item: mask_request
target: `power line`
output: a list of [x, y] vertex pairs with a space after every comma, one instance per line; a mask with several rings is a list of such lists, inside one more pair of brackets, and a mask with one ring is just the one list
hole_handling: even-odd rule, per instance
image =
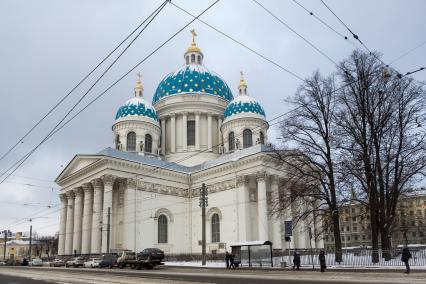
[[307, 43], [318, 52], [326, 58], [335, 65], [338, 66], [339, 66], [337, 62], [333, 60], [333, 59], [307, 39], [290, 26], [280, 18], [274, 14], [271, 10], [268, 9], [263, 5], [256, 0], [252, 0], [252, 2], [253, 2], [259, 6], [264, 10], [270, 15], [278, 21], [296, 35]]
[[80, 103], [89, 93], [105, 75], [115, 64], [121, 57], [131, 46], [161, 11], [169, 1], [165, 1], [161, 6], [155, 13], [147, 23], [132, 40], [117, 57], [107, 68], [90, 87], [80, 98], [65, 115], [45, 137], [41, 142], [28, 153], [20, 161], [16, 166], [12, 165], [5, 173], [11, 170], [11, 172], [4, 177], [0, 183], [1, 184], [12, 174], [40, 147], [44, 142], [48, 140], [51, 135], [60, 125], [67, 117]]
[[404, 53], [392, 60], [389, 64], [392, 64], [397, 61], [401, 59], [409, 54], [413, 52], [419, 48], [425, 45], [426, 43], [426, 41], [425, 41], [411, 49]]
[[14, 144], [0, 157], [0, 161], [2, 160], [21, 143], [23, 143], [23, 140], [43, 121], [66, 99], [89, 77], [121, 46], [147, 21], [164, 5], [165, 2], [159, 6], [143, 21], [127, 36], [109, 53], [86, 75], [61, 99], [37, 122]]
[[40, 185], [29, 183], [18, 182], [12, 181], [6, 181], [3, 183], [8, 183], [12, 184], [23, 185], [31, 187], [43, 188], [44, 189], [55, 190], [53, 189], [57, 190], [59, 188], [56, 186], [50, 186]]
[[347, 36], [339, 32], [330, 25], [323, 20], [311, 11], [307, 9], [307, 8], [297, 1], [295, 0], [292, 1], [304, 10], [310, 15], [312, 16], [326, 27], [335, 33], [346, 41], [350, 43], [354, 46], [357, 47], [351, 40], [349, 40]]
[[260, 53], [238, 40], [232, 37], [224, 32], [213, 26], [201, 19], [197, 17], [185, 9], [178, 5], [172, 2], [169, 3], [171, 4], [188, 15], [192, 17], [222, 35], [253, 53], [259, 57], [274, 65], [292, 76], [301, 81], [305, 81], [304, 80], [303, 78], [287, 68], [279, 64], [271, 59]]

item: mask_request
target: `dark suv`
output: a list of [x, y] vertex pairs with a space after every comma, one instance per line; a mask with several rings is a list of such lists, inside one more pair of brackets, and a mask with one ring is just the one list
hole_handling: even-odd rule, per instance
[[113, 267], [117, 266], [117, 255], [113, 254], [107, 254], [102, 256], [102, 260], [99, 264], [100, 269], [101, 268], [105, 267], [109, 268], [113, 268]]
[[165, 256], [163, 251], [157, 248], [148, 248], [146, 249], [145, 249], [141, 252], [137, 254], [137, 258], [139, 262], [140, 261], [149, 262], [155, 264], [160, 264], [162, 260], [163, 260]]

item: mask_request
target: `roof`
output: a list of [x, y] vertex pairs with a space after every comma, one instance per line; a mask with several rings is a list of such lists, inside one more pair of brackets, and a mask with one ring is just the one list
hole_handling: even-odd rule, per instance
[[230, 162], [235, 161], [247, 156], [262, 152], [268, 152], [271, 150], [265, 145], [258, 144], [249, 148], [239, 150], [232, 153], [224, 154], [216, 159], [212, 160], [190, 167], [182, 165], [172, 162], [164, 161], [152, 156], [145, 155], [141, 155], [133, 153], [121, 151], [110, 147], [106, 148], [98, 153], [97, 155], [101, 155], [125, 160], [144, 164], [164, 169], [168, 169], [179, 172], [183, 173], [190, 174]]
[[119, 159], [137, 163], [163, 169], [165, 169], [186, 174], [191, 174], [211, 168], [231, 162], [237, 161], [242, 158], [263, 152], [270, 152], [271, 150], [268, 146], [260, 144], [248, 148], [235, 151], [232, 153], [227, 153], [222, 155], [216, 159], [205, 162], [191, 167], [182, 165], [172, 162], [161, 160], [154, 156], [144, 155], [122, 151], [109, 147], [106, 148], [96, 154], [79, 154], [73, 157], [73, 158], [57, 177], [54, 182], [59, 182], [74, 163], [78, 160], [84, 158], [98, 159], [102, 157], [107, 157]]
[[230, 247], [243, 246], [255, 246], [268, 245], [272, 245], [272, 242], [268, 241], [259, 240], [257, 241], [247, 241], [234, 243], [230, 245]]

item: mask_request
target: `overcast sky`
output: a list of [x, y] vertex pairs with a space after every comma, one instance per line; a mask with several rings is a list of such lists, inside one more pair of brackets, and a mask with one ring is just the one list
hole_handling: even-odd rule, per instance
[[[151, 1], [131, 0], [42, 0], [36, 1], [0, 0], [0, 117], [1, 125], [0, 156], [21, 137], [119, 42], [163, 1], [159, 0]], [[111, 129], [117, 108], [132, 95], [137, 72], [143, 73], [144, 97], [150, 101], [157, 85], [163, 77], [183, 64], [183, 55], [191, 40], [190, 29], [195, 28], [198, 34], [197, 41], [205, 56], [204, 64], [222, 76], [234, 92], [238, 84], [240, 70], [244, 70], [249, 93], [260, 101], [270, 119], [292, 108], [282, 100], [294, 94], [300, 81], [265, 60], [260, 58], [199, 22], [195, 22], [147, 61], [35, 152], [19, 170], [0, 186], [0, 230], [28, 231], [30, 216], [36, 217], [33, 222], [34, 230], [41, 234], [54, 234], [58, 229], [58, 187], [53, 181], [76, 153], [95, 153], [113, 144]], [[318, 69], [325, 74], [335, 71], [333, 64], [250, 0], [222, 0], [202, 17], [202, 19], [305, 79]], [[426, 1], [418, 0], [379, 1], [363, 0], [350, 1], [326, 0], [326, 2], [361, 39], [370, 49], [382, 52], [384, 62], [390, 62], [426, 40], [425, 21]], [[88, 102], [188, 22], [191, 18], [169, 4], [108, 74], [83, 102]], [[344, 40], [290, 0], [259, 1], [299, 33], [304, 36], [337, 62], [347, 57], [358, 44]], [[0, 161], [1, 173], [18, 160], [40, 141], [87, 89], [92, 79], [76, 92], [54, 113], [6, 158]], [[297, 0], [340, 33], [350, 36], [341, 23], [318, 1]], [[426, 65], [426, 44], [396, 62], [392, 65], [403, 73]], [[196, 15], [214, 1], [176, 1], [172, 1]], [[426, 72], [419, 72], [414, 77], [419, 80], [426, 80]], [[270, 129], [270, 137], [275, 140], [276, 130]]]

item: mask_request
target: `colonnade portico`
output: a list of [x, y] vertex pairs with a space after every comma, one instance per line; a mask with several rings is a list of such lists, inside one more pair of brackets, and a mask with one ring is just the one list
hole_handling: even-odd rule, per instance
[[[268, 193], [270, 193], [272, 198], [275, 199], [279, 198], [279, 177], [267, 174], [267, 173], [263, 171], [250, 175], [243, 175], [238, 177], [236, 181], [236, 187], [238, 202], [237, 208], [238, 212], [238, 240], [243, 241], [261, 240], [265, 241], [268, 240], [273, 242], [275, 248], [281, 248], [281, 228], [280, 219], [270, 218], [269, 217], [271, 205], [267, 203], [271, 201], [268, 197]], [[250, 232], [255, 233], [246, 225], [250, 223], [250, 219], [254, 217], [249, 206], [250, 202], [256, 202], [257, 211], [256, 222], [255, 224], [257, 228], [256, 234], [252, 235]], [[250, 181], [254, 179], [256, 180], [257, 198], [250, 197]]]
[[[60, 194], [61, 207], [60, 210], [60, 222], [58, 252], [59, 255], [85, 254], [96, 254], [108, 252], [109, 247], [107, 243], [108, 235], [108, 231], [107, 227], [108, 221], [108, 209], [112, 217], [112, 196], [114, 181], [119, 178], [111, 175], [105, 175], [100, 178], [96, 178], [89, 183], [85, 183], [81, 186]], [[110, 233], [112, 230], [112, 223], [110, 219]]]
[[[222, 124], [223, 116], [212, 112], [203, 112], [197, 111], [193, 112], [183, 111], [185, 112], [171, 113], [161, 116], [160, 120], [161, 122], [161, 154], [164, 155], [180, 152], [187, 152], [189, 147], [187, 146], [193, 146], [193, 150], [199, 151], [203, 146], [207, 147], [208, 152], [213, 152], [213, 146], [222, 142], [222, 136], [220, 128]], [[195, 124], [195, 141], [194, 145], [188, 145], [188, 130], [187, 125], [190, 115]], [[201, 144], [201, 120], [202, 118], [206, 120], [207, 124], [207, 142], [205, 146]], [[213, 129], [213, 119], [215, 119], [215, 124], [218, 126]], [[181, 129], [182, 133], [178, 133], [177, 129]], [[167, 131], [167, 127], [171, 127], [169, 131]], [[178, 150], [178, 144], [181, 145]], [[170, 138], [166, 136], [170, 134]]]

